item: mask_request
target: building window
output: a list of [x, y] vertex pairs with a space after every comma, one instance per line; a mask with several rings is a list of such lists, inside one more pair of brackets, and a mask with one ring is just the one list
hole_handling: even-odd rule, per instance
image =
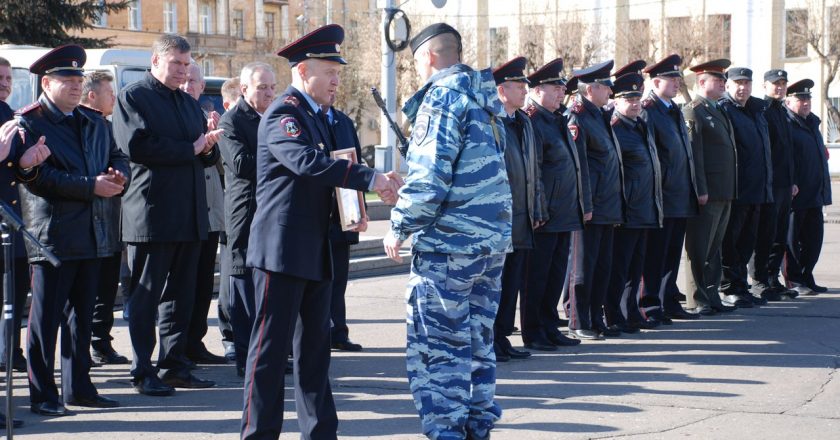
[[105, 12], [105, 0], [99, 0], [99, 11], [97, 14], [96, 18], [93, 23], [94, 26], [99, 27], [107, 27], [107, 15]]
[[142, 30], [141, 0], [133, 0], [129, 5], [128, 9], [129, 21], [129, 29], [134, 30]]
[[206, 34], [213, 34], [213, 18], [212, 9], [211, 5], [205, 3], [201, 3], [199, 11], [199, 33]]
[[290, 36], [288, 23], [289, 23], [288, 9], [288, 5], [281, 5], [281, 35], [284, 42], [289, 40]]
[[504, 27], [498, 28], [490, 28], [490, 37], [489, 42], [490, 46], [491, 66], [499, 66], [507, 60], [509, 33], [508, 28]]
[[232, 35], [239, 39], [244, 39], [244, 15], [241, 9], [234, 10], [232, 15], [233, 31]]
[[173, 33], [177, 32], [177, 6], [176, 2], [172, 1], [164, 2], [164, 33]]
[[785, 52], [784, 54], [786, 58], [794, 58], [807, 56], [807, 40], [808, 18], [808, 11], [805, 9], [793, 9], [786, 11], [785, 34]]
[[709, 35], [709, 49], [708, 58], [730, 58], [731, 44], [731, 15], [709, 15], [707, 19], [707, 23]]
[[213, 75], [213, 71], [214, 65], [213, 60], [205, 58], [201, 63], [202, 68], [204, 77], [205, 76], [211, 76]]
[[266, 38], [269, 40], [273, 40], [275, 37], [275, 13], [264, 13], [265, 22], [265, 26]]

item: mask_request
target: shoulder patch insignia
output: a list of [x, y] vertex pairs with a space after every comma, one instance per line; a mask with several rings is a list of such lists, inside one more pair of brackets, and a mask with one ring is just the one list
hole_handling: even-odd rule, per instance
[[424, 140], [428, 133], [428, 127], [430, 120], [430, 116], [427, 114], [420, 114], [417, 119], [412, 130], [412, 137], [411, 141], [416, 144], [420, 144]]
[[617, 114], [618, 113], [614, 114], [613, 115], [610, 120], [610, 124], [613, 126], [616, 126], [619, 122], [619, 118]]
[[642, 101], [642, 105], [644, 108], [648, 108], [652, 106], [654, 103], [653, 99], [651, 98], [647, 98]]
[[524, 110], [524, 111], [529, 117], [533, 117], [534, 113], [535, 115], [537, 111], [536, 105], [535, 107], [533, 104], [529, 104]]
[[34, 110], [40, 107], [41, 103], [37, 101], [26, 106], [21, 108], [15, 112], [15, 114], [20, 115], [22, 115]]
[[287, 104], [295, 107], [299, 106], [299, 102], [297, 98], [291, 95], [284, 97], [284, 104]]
[[280, 120], [280, 125], [285, 131], [286, 135], [297, 138], [301, 134], [301, 130], [298, 121], [293, 117], [285, 117]]
[[570, 109], [572, 113], [578, 114], [584, 109], [583, 104], [580, 100], [575, 100]]
[[575, 140], [576, 141], [579, 135], [579, 129], [577, 125], [578, 124], [569, 124], [568, 127], [569, 130], [572, 135], [574, 141]]

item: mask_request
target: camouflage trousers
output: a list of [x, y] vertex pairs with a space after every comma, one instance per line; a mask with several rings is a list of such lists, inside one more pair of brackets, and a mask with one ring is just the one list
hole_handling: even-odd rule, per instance
[[493, 326], [498, 308], [505, 255], [473, 255], [418, 252], [413, 257], [407, 295], [407, 368], [410, 388], [421, 419], [424, 434], [433, 439], [485, 439], [501, 415], [501, 408], [495, 401], [496, 361], [493, 346]]

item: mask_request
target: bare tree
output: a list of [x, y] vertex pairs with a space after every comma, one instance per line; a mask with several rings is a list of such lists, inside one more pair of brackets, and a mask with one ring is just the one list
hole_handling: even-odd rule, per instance
[[[805, 44], [820, 62], [824, 74], [821, 86], [821, 97], [828, 115], [828, 140], [835, 143], [840, 137], [840, 112], [835, 104], [829, 97], [829, 89], [840, 71], [840, 25], [840, 5], [825, 6], [825, 1], [812, 0], [807, 3], [805, 8], [786, 11], [787, 38], [786, 43], [786, 55], [798, 54], [802, 49], [801, 45]], [[803, 52], [807, 57], [807, 49]]]
[[345, 29], [345, 41], [350, 44], [345, 44], [341, 47], [343, 56], [348, 63], [341, 72], [341, 84], [337, 92], [336, 107], [349, 115], [358, 129], [362, 126], [367, 118], [376, 118], [378, 110], [373, 101], [369, 89], [380, 84], [380, 63], [378, 55], [381, 50], [379, 45], [381, 36], [378, 16], [373, 14], [356, 14], [349, 21], [348, 25]]

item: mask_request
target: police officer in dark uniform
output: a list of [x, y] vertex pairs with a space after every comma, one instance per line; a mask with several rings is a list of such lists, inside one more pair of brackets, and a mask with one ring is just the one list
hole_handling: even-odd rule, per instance
[[[346, 307], [345, 296], [349, 275], [350, 246], [359, 243], [359, 233], [367, 230], [367, 218], [363, 219], [363, 223], [354, 230], [345, 231], [341, 229], [338, 202], [334, 201], [331, 214], [330, 231], [330, 240], [334, 275], [332, 284], [331, 307], [331, 348], [344, 351], [357, 352], [363, 349], [361, 345], [349, 339], [349, 330], [346, 320]], [[353, 121], [344, 113], [328, 105], [326, 112], [331, 133], [335, 138], [335, 149], [355, 148], [356, 156], [361, 161], [362, 153], [360, 143]]]
[[[11, 149], [14, 137], [18, 132], [18, 124], [13, 121], [14, 112], [4, 100], [0, 99], [0, 125], [7, 123], [4, 127], [6, 137], [4, 143], [5, 147], [0, 150], [7, 149], [5, 155], [0, 161], [0, 199], [19, 216], [21, 216], [20, 202], [15, 173], [14, 153]], [[15, 245], [12, 265], [13, 269], [15, 292], [15, 307], [14, 324], [16, 345], [14, 349], [13, 370], [21, 372], [26, 372], [26, 360], [20, 347], [20, 335], [21, 319], [30, 285], [29, 270], [23, 238], [20, 233], [16, 232], [14, 238]], [[0, 317], [0, 371], [5, 371], [7, 361], [5, 326], [4, 321]], [[11, 81], [11, 68], [5, 59], [0, 58], [0, 77], [7, 71]], [[4, 269], [4, 257], [0, 253], [0, 270]], [[2, 301], [4, 292], [0, 288], [0, 301]], [[11, 89], [11, 83], [6, 85]]]
[[605, 311], [607, 323], [611, 329], [627, 333], [635, 333], [639, 331], [643, 318], [640, 312], [637, 297], [642, 276], [646, 250], [646, 235], [650, 230], [660, 228], [663, 219], [660, 165], [651, 128], [640, 116], [642, 112], [641, 98], [643, 93], [644, 79], [639, 73], [631, 72], [616, 79], [613, 88], [615, 103], [611, 124], [622, 153], [625, 205], [624, 224], [615, 229], [612, 267]]
[[683, 108], [683, 115], [686, 121], [695, 164], [699, 211], [699, 215], [688, 219], [686, 226], [686, 251], [691, 272], [687, 274], [687, 305], [694, 312], [706, 315], [735, 310], [735, 306], [723, 303], [718, 292], [721, 276], [721, 263], [720, 248], [728, 221], [731, 201], [736, 197], [737, 169], [737, 154], [731, 121], [716, 102], [724, 93], [725, 69], [732, 63], [724, 58], [690, 67], [697, 75], [697, 96]]
[[[179, 88], [184, 81], [191, 61], [189, 43], [179, 35], [165, 34], [157, 38], [153, 44], [150, 73], [120, 91], [112, 120], [117, 145], [130, 157], [133, 183], [123, 198], [122, 237], [127, 246], [128, 261], [131, 273], [129, 302], [129, 330], [133, 351], [132, 375], [134, 388], [141, 394], [156, 396], [171, 395], [175, 388], [206, 388], [215, 385], [212, 381], [199, 379], [190, 372], [193, 365], [186, 356], [187, 335], [195, 297], [195, 284], [202, 239], [206, 239], [209, 227], [204, 168], [214, 166], [220, 157], [215, 144], [219, 135], [219, 130], [207, 131], [207, 121], [198, 102]], [[156, 314], [159, 331], [160, 346], [157, 365], [152, 365], [151, 356], [156, 344], [155, 331]]]
[[[60, 326], [62, 332], [61, 369], [63, 402], [71, 405], [103, 408], [119, 406], [116, 401], [99, 395], [89, 377], [90, 359], [91, 316], [100, 276], [100, 265], [103, 258], [112, 256], [111, 243], [119, 228], [108, 217], [110, 198], [122, 194], [128, 183], [128, 160], [117, 148], [102, 113], [80, 106], [85, 50], [76, 45], [66, 45], [48, 52], [29, 67], [32, 73], [42, 75], [41, 84], [44, 91], [39, 100], [20, 110], [20, 124], [24, 131], [19, 151], [32, 145], [43, 136], [52, 145], [50, 157], [38, 166], [19, 169], [19, 177], [27, 184], [22, 194], [28, 207], [24, 217], [30, 231], [62, 261], [60, 267], [53, 267], [38, 248], [28, 248], [32, 271], [32, 302], [30, 310], [27, 347], [28, 354], [31, 412], [48, 416], [67, 415], [53, 377], [56, 336]], [[19, 163], [19, 167], [27, 167], [25, 161]]]
[[330, 134], [325, 115], [320, 110], [320, 105], [330, 105], [339, 82], [340, 64], [346, 64], [339, 51], [345, 33], [339, 25], [327, 25], [304, 36], [280, 50], [277, 54], [288, 59], [292, 67], [292, 84], [265, 112], [260, 123], [257, 144], [257, 164], [256, 209], [252, 223], [247, 254], [247, 265], [252, 268], [256, 297], [256, 315], [247, 358], [241, 431], [242, 439], [279, 438], [283, 422], [284, 380], [280, 374], [293, 347], [295, 355], [294, 376], [297, 414], [302, 437], [316, 439], [335, 439], [338, 422], [329, 382], [330, 340], [329, 326], [332, 268], [329, 239], [330, 214], [336, 186], [360, 190], [374, 189], [382, 195], [384, 201], [394, 203], [396, 186], [390, 178], [364, 166], [330, 158], [329, 153], [337, 148]]
[[732, 123], [736, 143], [738, 163], [737, 198], [733, 201], [728, 224], [722, 245], [723, 276], [721, 283], [721, 293], [726, 301], [734, 304], [739, 307], [749, 307], [766, 304], [767, 300], [758, 295], [751, 295], [747, 277], [747, 266], [754, 251], [761, 206], [772, 202], [772, 169], [770, 143], [768, 125], [764, 116], [765, 104], [762, 99], [751, 97], [752, 89], [752, 71], [744, 67], [732, 67], [727, 71], [726, 92], [719, 102]]
[[227, 238], [227, 245], [222, 256], [230, 270], [229, 279], [220, 281], [229, 285], [231, 318], [237, 374], [243, 377], [253, 322], [255, 296], [251, 271], [246, 265], [246, 259], [250, 227], [256, 207], [256, 161], [258, 128], [261, 117], [274, 98], [276, 82], [274, 73], [266, 63], [251, 63], [242, 68], [242, 76], [248, 80], [239, 86], [245, 90], [242, 97], [220, 118], [219, 127], [224, 130], [219, 140], [219, 147], [225, 172], [225, 227]]
[[777, 300], [798, 295], [796, 291], [786, 288], [778, 279], [786, 247], [792, 199], [798, 193], [798, 187], [795, 182], [795, 174], [793, 152], [792, 125], [788, 122], [787, 112], [784, 102], [788, 85], [787, 72], [781, 69], [773, 69], [764, 73], [765, 104], [767, 108], [764, 113], [768, 126], [771, 150], [773, 193], [773, 203], [763, 204], [760, 210], [754, 257], [750, 268], [753, 281], [750, 292], [769, 300]]
[[542, 224], [535, 232], [533, 249], [526, 258], [524, 287], [522, 293], [521, 315], [522, 337], [526, 347], [533, 350], [554, 351], [557, 346], [575, 345], [580, 342], [566, 337], [557, 329], [559, 317], [557, 310], [567, 272], [572, 232], [581, 230], [585, 221], [591, 214], [588, 178], [585, 174], [585, 152], [576, 145], [568, 129], [565, 117], [558, 112], [566, 85], [562, 77], [563, 61], [558, 58], [541, 67], [527, 78], [530, 85], [528, 104], [525, 110], [530, 119], [537, 141], [535, 158], [539, 167], [545, 200], [540, 200]]
[[651, 77], [652, 89], [642, 103], [645, 110], [642, 115], [653, 130], [662, 175], [663, 227], [648, 230], [642, 288], [639, 297], [640, 310], [645, 318], [644, 327], [654, 328], [673, 319], [697, 319], [699, 315], [686, 312], [679, 302], [676, 280], [679, 269], [685, 235], [686, 219], [698, 214], [697, 192], [693, 154], [682, 112], [673, 100], [677, 96], [682, 78], [681, 70], [682, 58], [674, 53], [644, 70]]
[[610, 116], [601, 109], [608, 103], [612, 84], [610, 77], [613, 61], [609, 60], [572, 73], [579, 81], [579, 94], [568, 114], [568, 127], [579, 149], [585, 149], [591, 190], [592, 216], [583, 232], [582, 267], [575, 268], [579, 275], [570, 274], [570, 326], [570, 334], [580, 339], [599, 339], [605, 336], [617, 336], [621, 333], [605, 326], [603, 307], [607, 293], [612, 259], [614, 227], [623, 223], [624, 204], [621, 153], [610, 123]]
[[813, 270], [819, 258], [823, 242], [824, 227], [822, 208], [831, 204], [831, 183], [828, 168], [828, 152], [823, 141], [819, 126], [821, 122], [819, 118], [811, 112], [811, 91], [815, 83], [809, 79], [804, 79], [790, 85], [787, 90], [786, 106], [788, 120], [792, 127], [793, 146], [796, 175], [795, 179], [799, 187], [799, 192], [793, 200], [784, 272], [787, 285], [801, 295], [811, 295], [828, 291], [825, 287], [816, 284], [813, 274]]
[[508, 338], [512, 334], [515, 317], [517, 297], [523, 284], [524, 266], [529, 250], [534, 247], [534, 229], [540, 225], [543, 219], [543, 209], [541, 204], [545, 203], [537, 160], [537, 145], [541, 145], [540, 137], [535, 132], [530, 119], [520, 108], [524, 106], [527, 93], [526, 85], [528, 81], [524, 73], [527, 60], [523, 57], [516, 57], [493, 70], [493, 75], [499, 96], [507, 115], [504, 119], [506, 140], [505, 157], [506, 169], [511, 190], [513, 211], [512, 224], [513, 252], [506, 255], [501, 281], [502, 285], [498, 311], [494, 325], [494, 349], [497, 362], [503, 362], [515, 358], [528, 358], [531, 353], [514, 349]]
[[560, 98], [560, 103], [555, 113], [556, 114], [565, 118], [565, 113], [569, 110], [565, 104], [567, 99], [573, 99], [574, 94], [577, 93], [578, 79], [573, 77], [563, 79], [565, 86], [563, 92], [563, 97]]

